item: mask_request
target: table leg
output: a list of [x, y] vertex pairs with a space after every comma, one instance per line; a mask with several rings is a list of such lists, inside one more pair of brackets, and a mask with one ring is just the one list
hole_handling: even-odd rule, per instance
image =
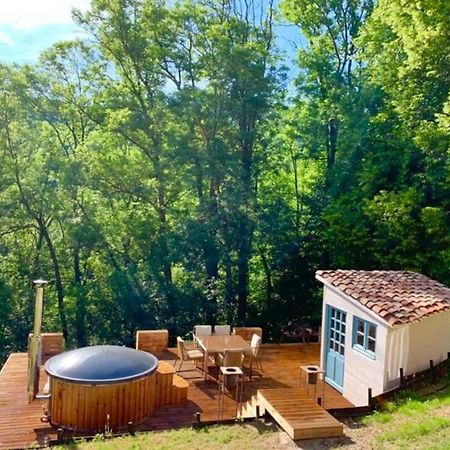
[[204, 355], [204, 377], [205, 381], [207, 381], [208, 373], [208, 354], [207, 350], [205, 350]]

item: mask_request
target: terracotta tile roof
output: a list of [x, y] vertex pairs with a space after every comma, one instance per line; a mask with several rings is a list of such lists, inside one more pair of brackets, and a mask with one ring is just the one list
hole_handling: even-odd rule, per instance
[[450, 288], [419, 273], [404, 271], [371, 271], [349, 270], [321, 270], [316, 272], [316, 276], [320, 281], [324, 281], [340, 290], [377, 314], [392, 326], [417, 322], [428, 316], [450, 309]]

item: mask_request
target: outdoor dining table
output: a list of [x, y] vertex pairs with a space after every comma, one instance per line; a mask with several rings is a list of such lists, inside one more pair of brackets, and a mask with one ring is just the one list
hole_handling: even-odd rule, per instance
[[208, 336], [202, 336], [197, 338], [198, 345], [201, 347], [204, 353], [204, 378], [207, 379], [208, 375], [208, 356], [215, 353], [222, 353], [228, 349], [241, 349], [243, 352], [251, 350], [250, 344], [240, 336], [236, 335], [212, 335]]

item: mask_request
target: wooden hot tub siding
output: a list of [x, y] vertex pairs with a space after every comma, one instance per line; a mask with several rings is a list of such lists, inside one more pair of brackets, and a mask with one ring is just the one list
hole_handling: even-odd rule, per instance
[[78, 431], [104, 432], [109, 430], [116, 431], [128, 427], [128, 423], [138, 424], [151, 415], [156, 408], [166, 405], [180, 404], [186, 402], [188, 384], [175, 375], [173, 367], [162, 360], [155, 372], [142, 378], [126, 382], [110, 384], [86, 384], [74, 383], [51, 377], [51, 391], [52, 395], [49, 404], [49, 410], [52, 425]]

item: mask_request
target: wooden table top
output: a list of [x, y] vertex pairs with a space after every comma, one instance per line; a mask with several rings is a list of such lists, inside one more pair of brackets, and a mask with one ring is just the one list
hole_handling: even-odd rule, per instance
[[197, 338], [200, 346], [207, 352], [214, 353], [219, 352], [223, 352], [227, 349], [238, 349], [247, 350], [251, 348], [249, 343], [240, 336], [236, 335], [213, 335]]

